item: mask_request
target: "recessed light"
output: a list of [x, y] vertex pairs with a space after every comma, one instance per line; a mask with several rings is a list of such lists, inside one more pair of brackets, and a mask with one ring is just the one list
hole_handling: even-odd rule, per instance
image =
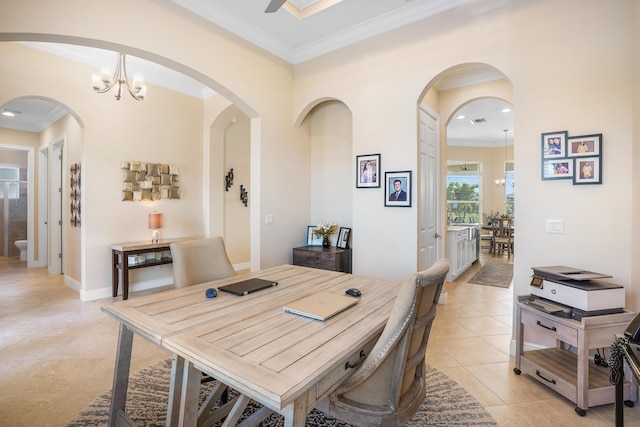
[[501, 111], [504, 113], [510, 112], [512, 111], [511, 108], [505, 108]]
[[455, 118], [459, 120], [466, 118], [465, 117], [467, 116], [462, 115], [460, 115]]

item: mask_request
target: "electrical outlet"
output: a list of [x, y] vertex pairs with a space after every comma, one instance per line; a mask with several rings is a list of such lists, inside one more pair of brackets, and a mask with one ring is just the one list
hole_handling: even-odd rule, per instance
[[273, 215], [271, 214], [266, 214], [265, 217], [265, 224], [273, 224]]

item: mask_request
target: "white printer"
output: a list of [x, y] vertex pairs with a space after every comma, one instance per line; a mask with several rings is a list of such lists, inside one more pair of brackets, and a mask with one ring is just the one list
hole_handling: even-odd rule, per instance
[[[548, 266], [544, 267], [533, 267], [533, 275], [530, 288], [532, 295], [530, 304], [549, 312], [565, 317], [569, 317], [579, 320], [583, 317], [624, 312], [625, 302], [625, 291], [623, 286], [596, 280], [595, 279], [611, 278], [613, 276], [562, 266]], [[540, 297], [542, 301], [535, 301]], [[548, 305], [547, 301], [553, 303]]]

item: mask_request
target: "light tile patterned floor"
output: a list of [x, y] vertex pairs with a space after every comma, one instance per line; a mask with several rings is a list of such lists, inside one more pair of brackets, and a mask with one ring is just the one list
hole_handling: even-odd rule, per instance
[[[26, 269], [26, 263], [14, 258], [0, 258], [0, 426], [63, 426], [100, 394], [111, 387], [118, 327], [117, 322], [100, 311], [100, 307], [113, 299], [86, 302], [80, 301], [77, 293], [64, 285], [62, 276], [49, 276], [44, 268]], [[447, 304], [440, 305], [427, 351], [427, 361], [462, 385], [485, 406], [501, 426], [565, 426], [569, 425], [612, 426], [614, 418], [613, 405], [591, 408], [583, 419], [575, 413], [573, 404], [524, 375], [516, 376], [513, 372], [514, 358], [509, 356], [513, 299], [512, 290], [466, 283], [485, 260], [483, 256], [481, 261], [456, 281], [446, 284]], [[132, 373], [168, 356], [167, 352], [136, 336], [134, 343]], [[625, 409], [625, 425], [640, 425], [640, 406]], [[507, 259], [487, 258], [486, 261], [513, 262]]]

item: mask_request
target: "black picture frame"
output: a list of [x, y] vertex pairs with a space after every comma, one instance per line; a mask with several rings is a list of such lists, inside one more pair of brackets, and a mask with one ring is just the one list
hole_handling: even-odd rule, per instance
[[594, 134], [590, 135], [587, 135], [568, 137], [567, 142], [567, 157], [587, 157], [600, 156], [602, 147], [602, 134]]
[[574, 159], [575, 163], [575, 171], [573, 179], [573, 185], [598, 184], [602, 183], [602, 156], [592, 156], [590, 157], [577, 157]]
[[554, 159], [547, 159], [542, 161], [542, 180], [571, 179], [574, 177], [574, 163], [573, 159], [565, 158], [556, 158]]
[[541, 134], [541, 149], [543, 164], [545, 159], [560, 158], [567, 157], [567, 142], [568, 132], [566, 131], [547, 132]]
[[[389, 171], [385, 173], [385, 191], [384, 195], [385, 199], [385, 206], [392, 207], [411, 207], [412, 183], [412, 171]], [[394, 191], [396, 181], [400, 181], [400, 190], [398, 199], [395, 198], [396, 191]]]
[[323, 236], [319, 234], [315, 234], [314, 231], [316, 230], [316, 226], [308, 226], [307, 229], [307, 246], [322, 246], [323, 238]]
[[[381, 167], [380, 169], [381, 161], [381, 154], [368, 154], [366, 155], [360, 155], [356, 156], [356, 188], [380, 188]], [[371, 167], [370, 173], [365, 172], [365, 168], [367, 165]]]
[[351, 228], [344, 227], [340, 227], [337, 240], [336, 243], [336, 247], [339, 248], [344, 249], [348, 249], [349, 247], [349, 241], [351, 234]]

